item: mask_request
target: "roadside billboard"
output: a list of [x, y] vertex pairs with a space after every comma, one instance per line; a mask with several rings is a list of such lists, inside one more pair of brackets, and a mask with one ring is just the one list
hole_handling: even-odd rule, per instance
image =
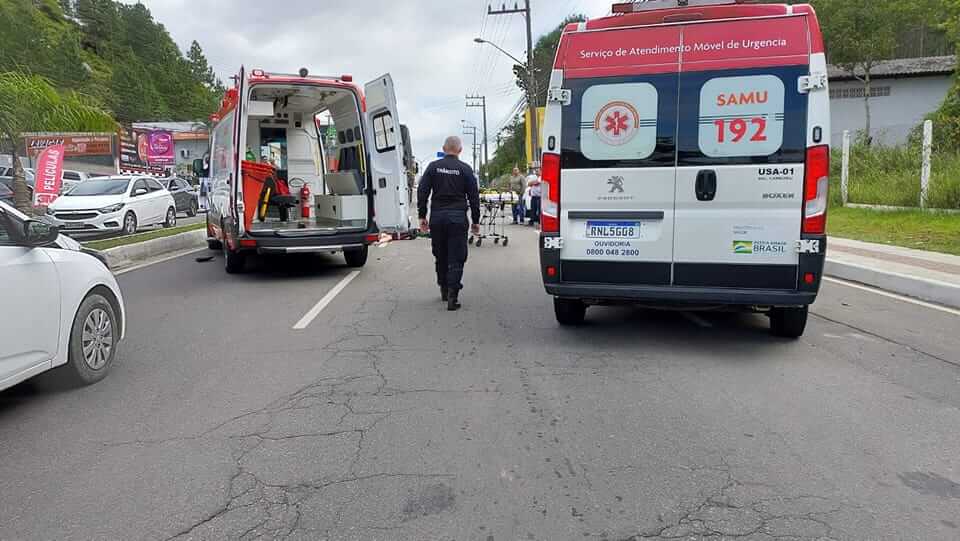
[[83, 156], [109, 156], [113, 154], [113, 134], [25, 134], [24, 141], [29, 158], [34, 159], [45, 149], [51, 146], [58, 145], [63, 146], [64, 157]]
[[176, 163], [174, 137], [172, 132], [164, 130], [147, 130], [130, 128], [121, 130], [120, 170], [127, 171], [162, 174], [167, 167], [173, 167]]

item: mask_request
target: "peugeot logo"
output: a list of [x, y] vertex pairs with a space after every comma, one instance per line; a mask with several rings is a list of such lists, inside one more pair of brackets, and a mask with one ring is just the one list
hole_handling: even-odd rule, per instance
[[625, 191], [623, 186], [624, 182], [624, 178], [621, 176], [612, 176], [607, 182], [611, 187], [608, 193], [624, 193]]

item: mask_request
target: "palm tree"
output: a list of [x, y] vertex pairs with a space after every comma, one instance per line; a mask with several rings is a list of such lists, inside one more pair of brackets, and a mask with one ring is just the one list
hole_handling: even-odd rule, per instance
[[20, 72], [0, 72], [0, 147], [12, 156], [14, 175], [13, 189], [15, 207], [24, 212], [33, 213], [32, 203], [19, 155], [23, 132], [113, 132], [118, 125], [109, 114], [98, 107], [85, 97], [75, 92], [61, 93], [45, 78]]

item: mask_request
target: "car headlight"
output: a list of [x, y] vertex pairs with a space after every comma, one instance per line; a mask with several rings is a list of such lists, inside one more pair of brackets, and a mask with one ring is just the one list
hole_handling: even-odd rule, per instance
[[124, 207], [124, 203], [117, 204], [102, 208], [98, 210], [99, 213], [104, 214], [114, 213], [120, 211]]

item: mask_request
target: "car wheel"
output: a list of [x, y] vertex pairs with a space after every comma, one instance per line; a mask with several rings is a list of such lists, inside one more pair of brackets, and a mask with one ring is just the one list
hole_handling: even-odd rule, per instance
[[231, 250], [226, 242], [221, 243], [223, 248], [225, 271], [229, 274], [238, 274], [243, 272], [245, 265], [245, 254], [235, 250]]
[[558, 322], [562, 325], [567, 326], [578, 325], [584, 322], [587, 307], [585, 303], [578, 299], [567, 299], [554, 297], [554, 301], [555, 315]]
[[197, 216], [198, 212], [198, 204], [196, 200], [191, 200], [187, 212], [187, 217], [193, 217]]
[[772, 308], [769, 314], [771, 325], [771, 333], [776, 336], [795, 339], [800, 337], [804, 334], [809, 312], [809, 308], [805, 306], [800, 308]]
[[136, 215], [132, 212], [128, 212], [124, 218], [123, 227], [122, 231], [124, 235], [132, 235], [136, 233], [137, 229], [137, 220]]
[[344, 255], [346, 262], [349, 267], [359, 268], [364, 266], [368, 258], [369, 247], [365, 246], [358, 249], [349, 249], [344, 251]]
[[177, 216], [176, 210], [174, 207], [170, 207], [167, 212], [165, 220], [163, 224], [164, 227], [169, 228], [176, 226]]
[[117, 315], [113, 307], [105, 297], [97, 293], [92, 293], [83, 300], [75, 316], [71, 329], [67, 363], [49, 372], [43, 377], [58, 387], [76, 387], [93, 384], [105, 378], [115, 359], [120, 333]]

